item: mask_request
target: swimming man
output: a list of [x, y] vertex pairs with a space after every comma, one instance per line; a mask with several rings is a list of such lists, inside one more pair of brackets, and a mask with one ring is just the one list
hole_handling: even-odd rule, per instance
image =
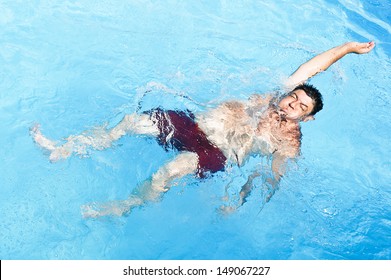
[[[220, 171], [229, 163], [242, 166], [251, 155], [260, 154], [266, 156], [272, 156], [273, 186], [275, 186], [283, 175], [288, 161], [297, 157], [300, 152], [301, 139], [300, 122], [310, 121], [323, 107], [322, 96], [316, 88], [306, 83], [309, 78], [327, 69], [334, 63], [349, 53], [364, 54], [370, 52], [375, 46], [374, 42], [365, 43], [349, 42], [333, 48], [316, 56], [302, 65], [290, 76], [285, 84], [288, 93], [281, 97], [272, 95], [252, 95], [248, 100], [226, 102], [213, 109], [195, 115], [190, 112], [185, 112], [156, 109], [140, 114], [128, 114], [112, 129], [103, 129], [68, 137], [66, 143], [59, 145], [44, 136], [37, 125], [31, 130], [34, 141], [40, 146], [50, 152], [50, 160], [55, 161], [66, 158], [73, 154], [85, 154], [88, 147], [99, 150], [111, 147], [112, 143], [127, 134], [137, 134], [155, 137], [163, 147], [178, 149], [178, 155], [172, 160], [164, 165], [147, 181], [133, 191], [132, 195], [127, 200], [110, 202], [100, 205], [93, 204], [83, 207], [83, 216], [88, 217], [96, 217], [106, 215], [121, 215], [129, 213], [131, 209], [150, 201], [154, 201], [170, 188], [173, 181], [189, 174], [195, 174], [200, 177]], [[244, 203], [251, 190], [251, 181], [260, 174], [256, 173], [249, 176], [249, 180], [241, 189], [239, 206]]]

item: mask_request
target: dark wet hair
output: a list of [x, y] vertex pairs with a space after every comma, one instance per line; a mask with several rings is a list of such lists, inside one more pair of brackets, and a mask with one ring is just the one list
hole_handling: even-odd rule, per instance
[[322, 96], [318, 89], [313, 86], [309, 84], [303, 84], [296, 87], [292, 90], [292, 92], [296, 90], [302, 90], [312, 99], [314, 103], [314, 107], [312, 111], [308, 114], [310, 115], [314, 115], [318, 112], [323, 108], [323, 101]]

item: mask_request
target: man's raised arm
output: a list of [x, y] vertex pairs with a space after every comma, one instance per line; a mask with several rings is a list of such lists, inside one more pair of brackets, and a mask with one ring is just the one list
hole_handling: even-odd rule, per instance
[[352, 53], [360, 54], [364, 54], [370, 52], [374, 48], [375, 44], [373, 41], [367, 43], [349, 42], [338, 46], [324, 52], [314, 57], [302, 65], [290, 76], [285, 84], [286, 88], [292, 88], [307, 81], [307, 80], [315, 75], [320, 72], [327, 70], [330, 66], [343, 57], [347, 54]]

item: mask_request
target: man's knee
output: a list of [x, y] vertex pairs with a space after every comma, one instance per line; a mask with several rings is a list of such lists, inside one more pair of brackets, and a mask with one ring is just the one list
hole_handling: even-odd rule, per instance
[[157, 123], [151, 119], [149, 115], [145, 114], [142, 114], [138, 115], [135, 114], [131, 115], [127, 115], [128, 121], [132, 131], [137, 134], [142, 134], [152, 136], [158, 136], [160, 132], [159, 128]]
[[169, 163], [167, 167], [170, 169], [171, 173], [173, 173], [178, 176], [194, 173], [195, 173], [198, 167], [199, 161], [198, 155], [196, 153], [190, 152], [183, 152], [177, 156], [175, 160]]

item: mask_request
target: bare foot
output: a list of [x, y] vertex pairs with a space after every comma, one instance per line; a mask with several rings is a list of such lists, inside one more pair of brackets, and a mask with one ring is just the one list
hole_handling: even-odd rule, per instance
[[83, 218], [96, 218], [104, 216], [122, 216], [130, 213], [131, 209], [135, 207], [139, 206], [143, 204], [143, 200], [136, 196], [130, 196], [127, 200], [117, 201], [112, 201], [100, 204], [94, 203], [89, 204], [81, 206], [81, 210]]
[[72, 154], [72, 143], [67, 143], [61, 146], [56, 146], [55, 142], [45, 137], [42, 133], [40, 129], [40, 125], [39, 124], [35, 124], [34, 126], [30, 128], [30, 134], [32, 137], [35, 143], [39, 145], [42, 148], [49, 151], [50, 152], [50, 156], [49, 157], [50, 161], [55, 162], [61, 159], [64, 159], [68, 157]]
[[56, 148], [54, 142], [44, 137], [40, 130], [40, 124], [35, 124], [34, 126], [30, 128], [30, 134], [35, 142], [36, 143], [42, 148], [46, 149], [47, 150], [52, 151]]

